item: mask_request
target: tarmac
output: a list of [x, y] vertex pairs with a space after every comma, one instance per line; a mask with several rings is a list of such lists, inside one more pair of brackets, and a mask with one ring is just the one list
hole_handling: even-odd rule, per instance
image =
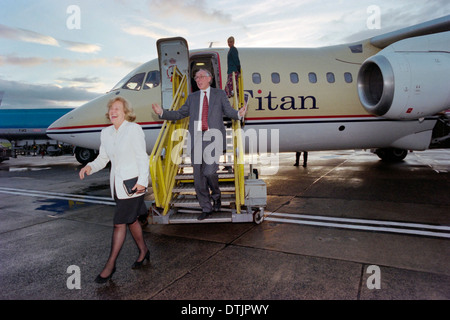
[[[420, 152], [411, 152], [403, 162], [391, 164], [382, 162], [372, 153], [362, 150], [310, 152], [307, 168], [293, 166], [295, 153], [280, 153], [276, 175], [273, 168], [260, 167], [260, 178], [266, 182], [268, 195], [265, 220], [261, 223], [231, 223], [164, 225], [149, 225], [144, 228], [144, 237], [151, 253], [150, 263], [137, 271], [130, 268], [139, 253], [129, 233], [117, 262], [117, 271], [108, 283], [100, 286], [93, 281], [102, 268], [109, 254], [114, 206], [109, 197], [109, 173], [106, 169], [81, 181], [77, 175], [81, 165], [71, 156], [50, 157], [30, 156], [11, 159], [0, 164], [0, 300], [91, 300], [244, 301], [256, 303], [260, 301], [339, 300], [450, 300], [450, 195], [449, 191], [450, 149], [437, 149]], [[197, 312], [189, 302], [189, 308], [175, 311]], [[152, 201], [151, 188], [145, 199]]]

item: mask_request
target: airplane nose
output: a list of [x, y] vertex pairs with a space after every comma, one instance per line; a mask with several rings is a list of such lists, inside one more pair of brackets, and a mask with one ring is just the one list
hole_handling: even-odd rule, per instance
[[100, 136], [99, 134], [102, 129], [110, 124], [105, 115], [107, 110], [106, 107], [110, 97], [108, 93], [83, 105], [73, 110], [57, 120], [50, 125], [47, 130], [47, 135], [52, 139], [70, 144], [79, 147], [94, 149], [98, 149], [100, 142]]

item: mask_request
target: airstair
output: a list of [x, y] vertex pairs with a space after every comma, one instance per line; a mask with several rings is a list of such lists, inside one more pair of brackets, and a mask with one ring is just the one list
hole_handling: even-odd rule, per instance
[[[226, 153], [221, 157], [218, 174], [221, 193], [222, 208], [220, 212], [215, 212], [206, 219], [200, 221], [196, 219], [201, 214], [201, 209], [195, 195], [193, 172], [187, 142], [189, 118], [176, 121], [164, 121], [162, 128], [150, 156], [150, 170], [154, 199], [149, 219], [149, 223], [158, 224], [233, 222], [251, 222], [260, 223], [263, 219], [266, 202], [266, 186], [263, 181], [255, 178], [250, 166], [250, 172], [245, 172], [241, 120], [231, 120], [231, 127], [227, 129], [227, 142]], [[171, 38], [157, 41], [161, 72], [164, 72], [164, 68], [171, 71], [170, 83], [162, 84], [162, 94], [163, 104], [170, 100], [169, 110], [177, 110], [184, 104], [189, 92], [189, 68], [183, 68], [189, 64], [180, 64], [180, 52], [188, 55], [187, 44], [183, 38]], [[237, 83], [233, 81], [233, 92], [232, 105], [236, 110], [245, 105], [242, 72]], [[179, 64], [167, 67], [166, 62], [170, 60]], [[171, 86], [172, 94], [168, 94], [169, 90]]]

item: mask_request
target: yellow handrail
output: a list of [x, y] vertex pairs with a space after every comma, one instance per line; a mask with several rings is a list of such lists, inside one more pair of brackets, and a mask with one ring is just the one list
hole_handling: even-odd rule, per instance
[[[240, 214], [241, 205], [243, 205], [245, 201], [244, 197], [245, 195], [244, 168], [244, 153], [242, 139], [241, 124], [240, 120], [232, 120], [233, 142], [234, 167], [235, 181], [236, 210]], [[239, 108], [243, 107], [245, 103], [244, 99], [243, 84], [243, 79], [242, 72], [239, 73], [237, 88], [236, 87], [236, 81], [235, 74], [234, 71], [232, 75], [233, 83], [233, 92], [235, 93], [233, 99], [233, 105], [235, 109], [239, 110]]]
[[[163, 215], [167, 214], [171, 198], [179, 163], [185, 136], [187, 130], [189, 118], [185, 118], [179, 121], [164, 121], [163, 125], [150, 156], [150, 171], [154, 196], [156, 206], [160, 208], [164, 208]], [[187, 84], [187, 76], [183, 74], [175, 67], [172, 79], [173, 91], [173, 101], [169, 110], [178, 110], [184, 103], [187, 98], [188, 93]]]

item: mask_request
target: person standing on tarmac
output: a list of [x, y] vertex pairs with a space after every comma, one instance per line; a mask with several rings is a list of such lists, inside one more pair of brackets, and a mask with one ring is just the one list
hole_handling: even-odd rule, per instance
[[[141, 267], [144, 261], [150, 259], [150, 254], [143, 237], [142, 228], [138, 220], [138, 216], [148, 214], [144, 200], [149, 174], [148, 157], [146, 150], [145, 136], [141, 127], [133, 122], [136, 117], [132, 109], [124, 98], [116, 97], [108, 102], [108, 111], [105, 116], [111, 121], [112, 125], [103, 129], [101, 133], [101, 143], [98, 157], [80, 170], [79, 176], [82, 181], [86, 175], [90, 175], [103, 169], [111, 161], [110, 181], [111, 193], [116, 203], [116, 209], [114, 217], [114, 227], [110, 255], [104, 268], [94, 281], [98, 283], [106, 283], [113, 275], [116, 269], [116, 261], [126, 237], [127, 225], [139, 250], [139, 256], [132, 266], [133, 269]], [[132, 189], [135, 192], [129, 195], [124, 187], [124, 180], [133, 179], [138, 179]]]
[[[303, 167], [306, 167], [307, 166], [308, 152], [304, 151], [303, 154]], [[296, 152], [296, 161], [294, 165], [295, 166], [299, 166], [299, 162], [301, 154], [301, 152]]]

